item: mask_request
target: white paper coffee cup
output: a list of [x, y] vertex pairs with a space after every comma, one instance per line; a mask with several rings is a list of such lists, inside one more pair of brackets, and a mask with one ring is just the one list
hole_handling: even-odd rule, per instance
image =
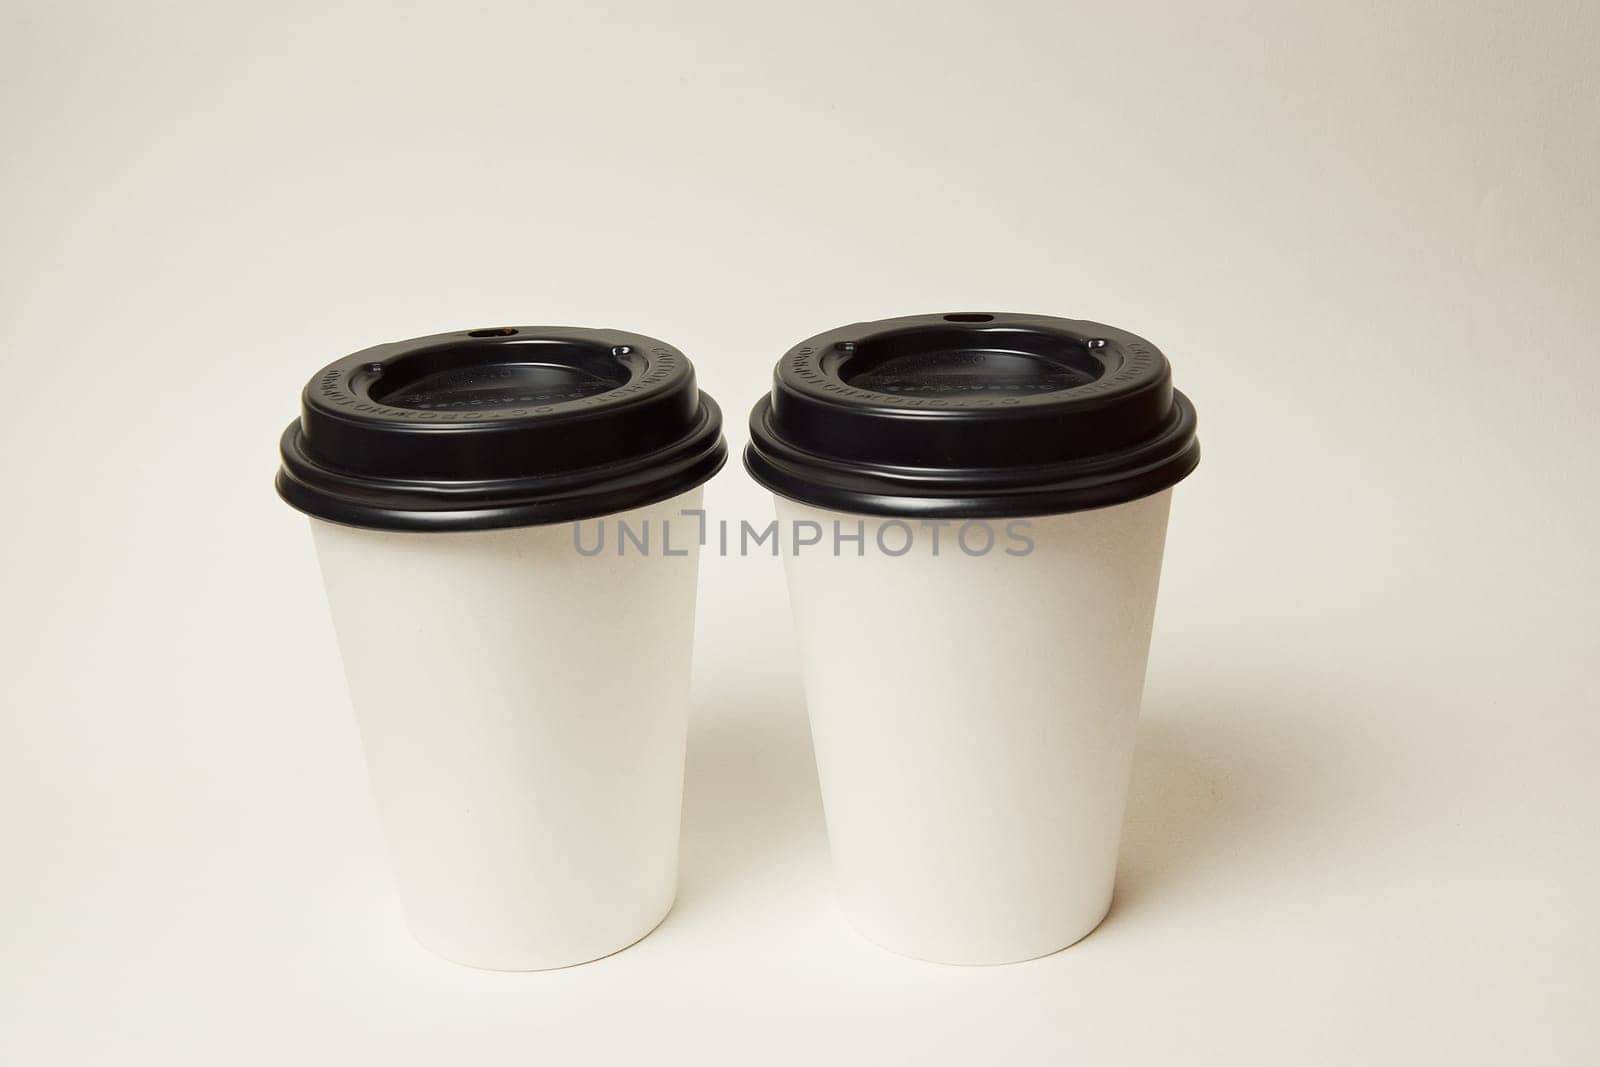
[[285, 436], [279, 489], [290, 503], [309, 514], [373, 788], [408, 924], [421, 943], [449, 959], [486, 969], [527, 970], [568, 966], [611, 954], [641, 939], [665, 917], [675, 893], [699, 539], [701, 486], [725, 457], [715, 405], [697, 391], [687, 359], [660, 342], [634, 335], [548, 328], [509, 328], [385, 345], [337, 362], [308, 386], [303, 417]]
[[1109, 908], [1173, 484], [1198, 461], [1192, 406], [1172, 390], [1166, 360], [1146, 341], [1099, 324], [1016, 315], [956, 315], [862, 323], [804, 342], [780, 362], [773, 395], [755, 408], [747, 466], [774, 491], [836, 882], [842, 910], [871, 941], [906, 955], [948, 963], [985, 964], [1026, 960], [1064, 948], [1092, 932]]

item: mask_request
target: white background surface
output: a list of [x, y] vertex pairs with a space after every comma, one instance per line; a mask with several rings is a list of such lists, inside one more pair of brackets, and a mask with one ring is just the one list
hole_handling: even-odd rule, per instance
[[[1596, 376], [1600, 147], [1596, 9], [1589, 3], [1184, 4], [451, 5], [431, 11], [362, 5], [5, 5], [0, 34], [4, 545], [0, 743], [0, 1061], [8, 1063], [1585, 1063], [1600, 1059], [1597, 752]], [[305, 523], [271, 494], [276, 441], [309, 374], [338, 355], [383, 340], [512, 321], [611, 326], [655, 334], [685, 349], [728, 412], [731, 444], [782, 350], [813, 332], [866, 317], [965, 309], [1031, 310], [1119, 323], [1159, 343], [1200, 411], [1205, 460], [1176, 496], [1117, 902], [1104, 927], [1067, 953], [1003, 969], [952, 969], [889, 956], [856, 936], [836, 912], [780, 570], [772, 558], [705, 561], [679, 904], [657, 933], [623, 954], [567, 972], [507, 976], [461, 969], [414, 946], [393, 898]], [[716, 514], [766, 520], [771, 503], [733, 466], [708, 487]]]

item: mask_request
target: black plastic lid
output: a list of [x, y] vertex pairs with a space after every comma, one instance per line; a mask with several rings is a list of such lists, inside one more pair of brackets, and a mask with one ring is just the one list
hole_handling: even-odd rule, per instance
[[345, 357], [322, 370], [303, 390], [301, 418], [283, 433], [277, 491], [291, 506], [321, 519], [368, 528], [423, 531], [469, 530], [544, 524], [604, 515], [666, 499], [707, 481], [726, 461], [720, 409], [697, 389], [691, 362], [677, 349], [653, 338], [615, 331], [559, 327], [502, 327], [443, 334], [381, 345]]
[[1157, 347], [1131, 333], [1092, 322], [1019, 314], [963, 313], [896, 318], [852, 325], [818, 335], [791, 349], [776, 367], [773, 390], [752, 411], [745, 465], [756, 480], [780, 496], [832, 509], [856, 513], [940, 517], [1002, 517], [1061, 513], [1122, 503], [1172, 486], [1193, 470], [1200, 459], [1194, 407], [1172, 387], [1169, 363]]

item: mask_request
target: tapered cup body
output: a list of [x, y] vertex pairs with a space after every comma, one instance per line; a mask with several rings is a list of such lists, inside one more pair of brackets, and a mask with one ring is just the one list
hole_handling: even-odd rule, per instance
[[850, 920], [870, 939], [901, 954], [947, 963], [994, 964], [1034, 958], [1073, 944], [1097, 927], [1110, 905], [1171, 496], [1167, 490], [1110, 507], [1028, 518], [925, 522], [913, 517], [863, 516], [777, 499], [787, 575], [839, 901]]
[[699, 487], [644, 508], [576, 523], [439, 533], [360, 529], [312, 519], [313, 531], [371, 779], [407, 920], [419, 941], [445, 957], [483, 969], [526, 970], [562, 967], [608, 955], [644, 937], [665, 917], [675, 895], [699, 534]]

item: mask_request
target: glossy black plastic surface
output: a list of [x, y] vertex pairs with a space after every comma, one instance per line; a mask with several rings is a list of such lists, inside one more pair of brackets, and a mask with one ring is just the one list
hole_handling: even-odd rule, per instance
[[1194, 408], [1174, 387], [1167, 359], [1153, 344], [1131, 333], [1093, 322], [1021, 314], [951, 313], [863, 322], [818, 335], [789, 350], [775, 370], [773, 390], [752, 411], [745, 463], [753, 477], [777, 494], [844, 512], [939, 517], [1003, 517], [1067, 512], [1121, 503], [1168, 488], [1193, 470], [1200, 459]]
[[303, 390], [301, 418], [284, 431], [277, 488], [287, 503], [311, 515], [347, 525], [396, 530], [463, 530], [542, 524], [598, 516], [645, 505], [686, 491], [710, 478], [727, 459], [718, 406], [697, 388], [692, 365], [678, 349], [652, 338], [618, 331], [555, 327], [495, 327], [384, 344], [348, 356], [321, 370]]

